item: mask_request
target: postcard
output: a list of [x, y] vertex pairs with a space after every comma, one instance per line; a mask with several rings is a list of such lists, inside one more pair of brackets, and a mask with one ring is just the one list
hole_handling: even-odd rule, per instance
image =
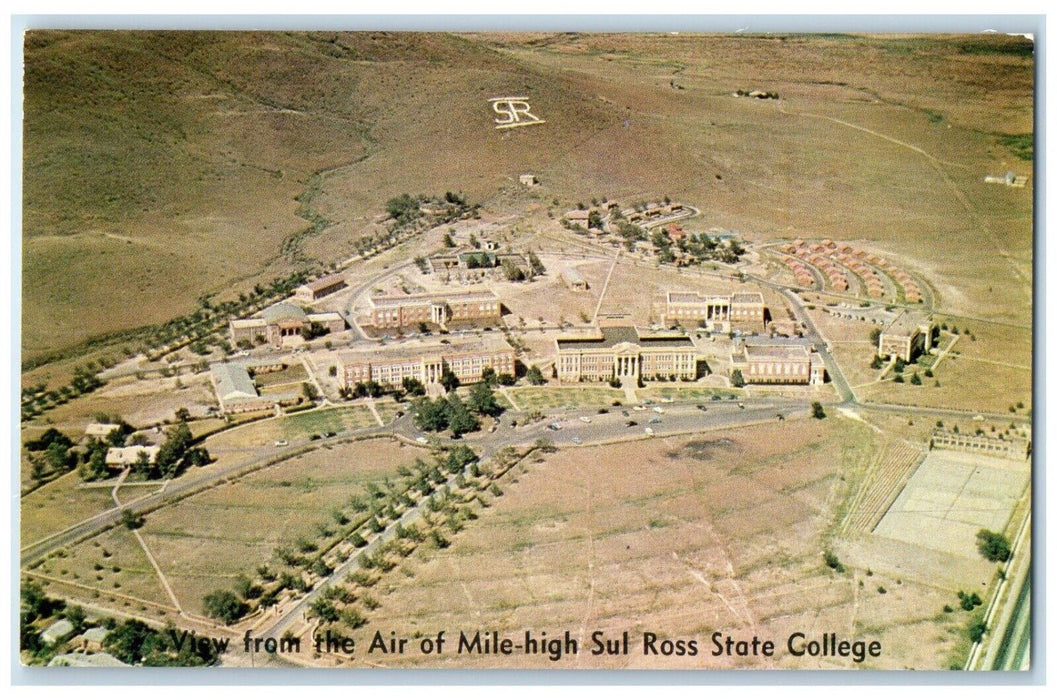
[[25, 31], [21, 186], [20, 659], [25, 666], [725, 671], [1026, 670], [1031, 664], [1035, 40], [1001, 33], [219, 31], [36, 29]]

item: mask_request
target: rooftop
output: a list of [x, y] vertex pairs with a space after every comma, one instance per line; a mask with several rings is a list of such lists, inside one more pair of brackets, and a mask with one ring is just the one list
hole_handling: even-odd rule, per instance
[[279, 303], [265, 309], [260, 312], [259, 316], [269, 322], [277, 322], [287, 320], [298, 320], [302, 321], [306, 320], [306, 315], [303, 309], [295, 305], [287, 303]]
[[217, 390], [218, 396], [225, 401], [234, 398], [257, 398], [258, 393], [245, 365], [238, 363], [214, 363], [210, 368]]
[[344, 285], [345, 282], [343, 277], [340, 274], [334, 273], [305, 284], [301, 286], [309, 289], [313, 292], [317, 292], [338, 284]]
[[396, 360], [412, 360], [475, 352], [499, 352], [513, 350], [502, 336], [490, 334], [481, 336], [472, 335], [464, 336], [449, 335], [440, 340], [434, 337], [419, 338], [389, 343], [385, 345], [375, 344], [342, 352], [338, 356], [342, 364], [349, 364], [367, 362], [382, 362]]
[[128, 665], [110, 654], [105, 652], [101, 652], [92, 654], [74, 653], [56, 655], [49, 661], [48, 666], [55, 667], [124, 667]]
[[611, 348], [624, 343], [639, 346], [643, 348], [659, 348], [690, 349], [694, 348], [693, 341], [685, 335], [673, 333], [643, 335], [633, 326], [604, 326], [590, 334], [565, 336], [557, 338], [556, 342], [559, 350], [580, 349], [602, 349]]
[[445, 303], [462, 303], [478, 301], [483, 302], [487, 301], [491, 302], [498, 301], [498, 297], [490, 290], [477, 290], [479, 291], [456, 292], [447, 293], [443, 292], [393, 296], [375, 296], [369, 297], [370, 306], [381, 308], [422, 304]]
[[732, 303], [739, 304], [763, 304], [764, 301], [762, 293], [736, 293], [732, 295]]
[[919, 328], [927, 322], [927, 318], [919, 314], [914, 314], [905, 310], [898, 315], [892, 321], [883, 331], [885, 335], [900, 336], [910, 336], [917, 332]]
[[764, 360], [770, 359], [777, 360], [801, 360], [808, 359], [810, 355], [807, 345], [801, 344], [754, 344], [746, 343], [744, 347], [744, 354], [747, 359]]
[[698, 292], [686, 291], [668, 291], [666, 296], [669, 303], [702, 303], [719, 301], [724, 302], [729, 301], [729, 296], [720, 294], [707, 294]]

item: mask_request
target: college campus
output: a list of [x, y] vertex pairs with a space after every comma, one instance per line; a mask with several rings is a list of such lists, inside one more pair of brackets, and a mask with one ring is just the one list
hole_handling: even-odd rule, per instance
[[[316, 32], [117, 32], [32, 30], [25, 35], [25, 128], [20, 461], [20, 660], [29, 666], [197, 666], [392, 669], [1022, 670], [1030, 667], [1033, 431], [1033, 44], [1019, 35], [483, 34]], [[741, 653], [754, 638], [774, 653]]]

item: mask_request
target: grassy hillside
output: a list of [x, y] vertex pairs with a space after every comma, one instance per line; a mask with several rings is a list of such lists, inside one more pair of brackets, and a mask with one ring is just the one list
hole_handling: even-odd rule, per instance
[[[275, 276], [311, 261], [312, 245], [282, 256], [282, 242], [306, 227], [295, 199], [317, 181], [312, 206], [335, 224], [324, 236], [355, 236], [395, 193], [461, 190], [485, 204], [524, 171], [540, 174], [547, 195], [569, 203], [595, 196], [635, 197], [666, 192], [704, 206], [711, 224], [739, 229], [751, 238], [801, 234], [880, 240], [924, 261], [943, 282], [970, 281], [990, 264], [989, 275], [1021, 274], [1030, 267], [1030, 198], [982, 186], [983, 172], [1025, 168], [1024, 134], [1031, 134], [1032, 61], [1023, 41], [1011, 38], [717, 37], [622, 35], [455, 35], [366, 33], [78, 32], [46, 31], [26, 37], [23, 348], [26, 358], [105, 332], [157, 322], [192, 308], [199, 296]], [[488, 97], [525, 93], [546, 125], [506, 131], [493, 130]], [[731, 97], [734, 89], [777, 89], [782, 103]], [[994, 312], [1024, 311], [1024, 292], [1020, 285]], [[994, 263], [996, 244], [1009, 255]], [[959, 255], [936, 255], [946, 245]]]

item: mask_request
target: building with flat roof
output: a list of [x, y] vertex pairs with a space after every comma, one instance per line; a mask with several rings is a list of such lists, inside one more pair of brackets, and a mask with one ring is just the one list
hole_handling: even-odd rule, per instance
[[104, 423], [92, 422], [87, 424], [85, 431], [85, 437], [94, 437], [101, 440], [106, 439], [112, 431], [121, 428], [120, 424], [111, 423]]
[[906, 362], [911, 362], [919, 355], [930, 351], [933, 345], [933, 337], [935, 329], [935, 325], [931, 318], [904, 310], [893, 319], [889, 325], [885, 327], [878, 338], [878, 349], [877, 354], [881, 357], [897, 357]]
[[734, 344], [731, 351], [731, 372], [740, 371], [745, 384], [804, 384], [819, 385], [825, 382], [825, 368], [820, 354], [814, 351], [810, 345], [803, 343], [779, 343], [772, 340], [760, 340]]
[[160, 449], [159, 445], [132, 445], [123, 447], [112, 447], [108, 448], [105, 459], [105, 462], [108, 467], [119, 469], [123, 469], [132, 465], [139, 461], [141, 454], [146, 454], [147, 458], [148, 464], [154, 464]]
[[451, 323], [486, 326], [497, 325], [501, 318], [501, 301], [491, 290], [461, 292], [369, 297], [368, 324], [374, 327], [383, 329], [413, 327], [421, 323], [440, 328], [447, 328]]
[[698, 374], [696, 347], [690, 338], [680, 333], [664, 333], [644, 334], [632, 325], [602, 325], [588, 333], [560, 336], [555, 340], [557, 376], [560, 381], [607, 381], [616, 378], [663, 380], [670, 379], [696, 379]]
[[336, 333], [345, 330], [346, 325], [343, 317], [338, 312], [307, 313], [301, 308], [293, 304], [282, 302], [266, 308], [248, 319], [233, 319], [229, 324], [231, 339], [234, 345], [256, 344], [267, 343], [276, 349], [302, 343], [306, 332], [314, 328], [324, 333]]
[[334, 293], [346, 287], [346, 283], [343, 277], [339, 274], [331, 274], [297, 287], [294, 292], [294, 298], [299, 301], [309, 303]]
[[451, 371], [463, 384], [480, 381], [484, 370], [489, 367], [497, 374], [515, 374], [515, 351], [504, 338], [497, 336], [478, 337], [442, 339], [416, 339], [344, 352], [339, 357], [343, 367], [342, 378], [343, 386], [347, 388], [369, 381], [395, 386], [401, 384], [405, 378], [414, 378], [426, 385], [438, 383], [445, 371]]
[[111, 668], [125, 667], [130, 666], [108, 653], [101, 652], [89, 653], [78, 652], [56, 655], [46, 664], [50, 667], [62, 667]]
[[729, 331], [731, 323], [735, 323], [763, 328], [767, 311], [762, 293], [736, 293], [729, 295], [720, 295], [686, 291], [667, 291], [665, 299], [664, 325], [702, 326], [708, 329], [723, 332]]

